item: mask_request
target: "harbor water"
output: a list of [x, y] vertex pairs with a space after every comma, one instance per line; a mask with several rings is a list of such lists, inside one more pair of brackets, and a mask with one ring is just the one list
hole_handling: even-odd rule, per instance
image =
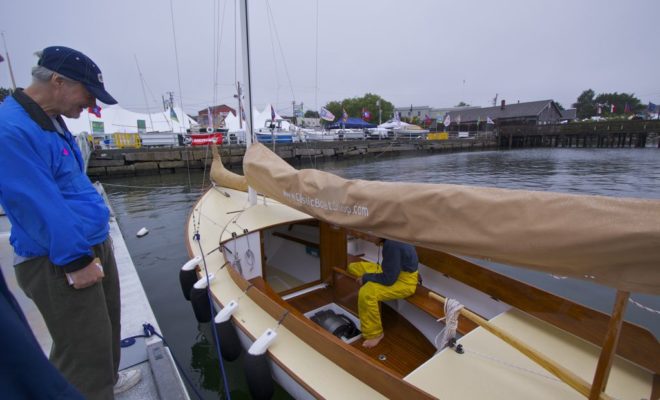
[[[401, 157], [373, 157], [316, 163], [314, 167], [346, 178], [391, 181], [443, 183], [609, 196], [660, 199], [660, 149], [532, 149], [441, 154], [423, 154]], [[179, 268], [188, 260], [184, 239], [185, 222], [192, 207], [210, 181], [199, 170], [163, 175], [107, 179], [103, 181], [135, 265], [164, 336], [195, 386], [205, 398], [216, 399], [225, 395], [215, 349], [204, 334], [209, 326], [199, 326], [194, 317], [190, 303], [183, 298], [178, 279]], [[589, 283], [503, 265], [489, 264], [491, 268], [609, 314], [612, 309], [615, 290]], [[224, 365], [232, 399], [250, 399], [240, 359]], [[660, 338], [660, 315], [630, 303], [626, 313], [626, 319], [647, 328]], [[660, 310], [660, 297], [632, 293], [632, 299], [654, 310]], [[294, 167], [307, 168], [314, 166], [313, 160], [302, 158]], [[135, 234], [144, 226], [150, 233], [139, 239]], [[290, 398], [278, 387], [275, 398]]]

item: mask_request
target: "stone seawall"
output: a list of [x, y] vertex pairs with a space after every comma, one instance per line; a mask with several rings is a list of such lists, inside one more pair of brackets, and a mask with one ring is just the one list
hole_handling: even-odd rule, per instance
[[[91, 156], [87, 172], [89, 176], [94, 178], [116, 176], [144, 175], [170, 173], [192, 169], [202, 169], [211, 164], [212, 158], [210, 147], [173, 147], [171, 148], [154, 148], [95, 150]], [[332, 158], [367, 157], [383, 154], [395, 155], [410, 152], [449, 152], [493, 149], [497, 147], [497, 142], [493, 140], [458, 139], [437, 141], [419, 140], [402, 141], [398, 140], [366, 141], [313, 142], [286, 144], [276, 144], [275, 151], [281, 158], [292, 161], [310, 158], [320, 160]], [[230, 167], [241, 164], [245, 149], [244, 145], [225, 145], [218, 147], [224, 164]]]

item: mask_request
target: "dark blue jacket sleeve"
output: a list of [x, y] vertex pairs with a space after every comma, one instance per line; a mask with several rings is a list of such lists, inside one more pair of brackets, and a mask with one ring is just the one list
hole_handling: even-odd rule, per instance
[[3, 277], [0, 272], [0, 336], [0, 350], [3, 354], [0, 358], [0, 388], [2, 388], [2, 398], [11, 399], [48, 399], [83, 400], [84, 398], [60, 373], [46, 358], [33, 334], [12, 294], [8, 290]]
[[383, 261], [381, 266], [383, 272], [379, 274], [363, 274], [362, 279], [363, 283], [370, 281], [382, 284], [386, 286], [390, 286], [396, 282], [401, 271], [401, 251], [399, 247], [391, 245], [385, 240], [382, 251]]

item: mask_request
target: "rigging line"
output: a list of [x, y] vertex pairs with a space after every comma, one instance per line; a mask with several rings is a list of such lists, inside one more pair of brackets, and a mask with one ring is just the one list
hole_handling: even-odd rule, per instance
[[[220, 51], [223, 40], [224, 32], [223, 28], [226, 12], [227, 1], [225, 1], [223, 7], [222, 12], [222, 16], [220, 20], [219, 28], [217, 28], [216, 36], [218, 36], [217, 41], [214, 46], [215, 60], [215, 68], [214, 85], [213, 101], [215, 106], [217, 103], [219, 82], [220, 68]], [[215, 22], [217, 26], [218, 17], [216, 17]], [[219, 13], [219, 7], [217, 11]], [[214, 35], [214, 41], [216, 38]]]
[[271, 43], [271, 47], [273, 59], [273, 64], [275, 72], [276, 88], [276, 100], [275, 104], [278, 105], [279, 103], [279, 96], [281, 85], [279, 81], [279, 74], [277, 62], [275, 45], [274, 41], [272, 16], [270, 14], [270, 8], [266, 8], [268, 19], [267, 17], [269, 32], [269, 36]]
[[320, 1], [316, 0], [316, 38], [315, 61], [315, 110], [317, 113], [319, 108], [318, 103], [318, 89], [319, 91], [318, 82], [318, 51], [319, 45], [318, 47], [319, 39], [319, 2]]
[[[238, 17], [237, 15], [238, 11], [237, 2], [239, 0], [234, 0], [234, 19], [233, 17], [234, 25], [234, 57], [235, 55], [234, 62], [234, 82], [237, 82], [237, 66], [238, 62], [237, 43], [238, 39], [237, 26], [237, 21]], [[238, 110], [237, 115], [241, 118], [240, 114], [240, 110]]]
[[151, 131], [154, 131], [154, 127], [152, 118], [147, 99], [143, 77], [138, 61], [136, 54], [134, 54], [134, 57], [136, 65], [139, 75], [141, 86], [145, 102], [145, 104], [149, 118], [151, 126]]
[[[179, 99], [182, 116], [181, 114], [182, 119], [179, 123], [179, 133], [183, 133], [182, 129], [185, 124], [185, 120], [187, 116], [183, 110], [183, 99], [179, 61], [177, 43], [174, 20], [173, 1], [171, 0], [170, 1], [171, 21], [174, 43], [175, 56], [177, 75], [179, 94]], [[187, 165], [188, 185], [191, 191], [192, 187], [190, 175], [190, 169], [189, 160], [187, 160]]]
[[287, 78], [291, 92], [292, 97], [295, 101], [295, 96], [291, 80], [287, 66], [286, 60], [284, 54], [278, 32], [269, 2], [269, 0], [266, 0], [266, 3], [269, 17], [273, 20], [273, 28], [275, 33], [275, 37], [278, 44], [284, 67]]
[[[222, 354], [220, 347], [220, 338], [215, 327], [212, 329], [216, 345], [215, 344], [216, 351], [219, 361], [221, 373], [223, 379], [225, 390], [226, 398], [231, 399], [227, 376], [226, 376]], [[196, 234], [196, 238], [204, 266], [204, 270], [206, 278], [207, 285], [206, 289], [207, 297], [210, 307], [211, 320], [213, 321], [214, 317], [213, 313], [214, 309], [213, 303], [211, 295], [211, 282], [209, 278], [208, 270], [203, 250], [201, 244], [201, 239], [198, 232]]]
[[646, 311], [657, 314], [660, 314], [660, 311], [653, 309], [640, 303], [636, 301], [631, 298], [629, 298], [629, 302], [630, 302], [636, 306]]

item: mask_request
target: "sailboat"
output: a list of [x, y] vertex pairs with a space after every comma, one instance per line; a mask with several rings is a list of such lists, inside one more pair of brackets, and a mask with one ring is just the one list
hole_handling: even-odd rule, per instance
[[[246, 350], [248, 380], [253, 397], [270, 397], [264, 389], [272, 378], [295, 398], [391, 399], [627, 399], [658, 398], [660, 391], [660, 347], [652, 332], [622, 320], [630, 292], [660, 294], [660, 201], [434, 184], [348, 180], [315, 169], [296, 170], [260, 143], [249, 143], [243, 161], [244, 177], [225, 170], [215, 147], [211, 176], [214, 184], [193, 207], [186, 225], [186, 241], [191, 260], [181, 271], [194, 274], [194, 289], [184, 285], [183, 290], [208, 290], [214, 323], [224, 327], [219, 340], [233, 352]], [[380, 261], [379, 247], [368, 239], [372, 236], [402, 241], [415, 245], [423, 282], [412, 297], [380, 304], [386, 337], [374, 348], [363, 348], [357, 311], [358, 284], [346, 269], [348, 262], [360, 260]], [[480, 259], [588, 281], [616, 289], [613, 313], [607, 315], [485, 268]], [[247, 110], [251, 110], [246, 2], [241, 2]]]

